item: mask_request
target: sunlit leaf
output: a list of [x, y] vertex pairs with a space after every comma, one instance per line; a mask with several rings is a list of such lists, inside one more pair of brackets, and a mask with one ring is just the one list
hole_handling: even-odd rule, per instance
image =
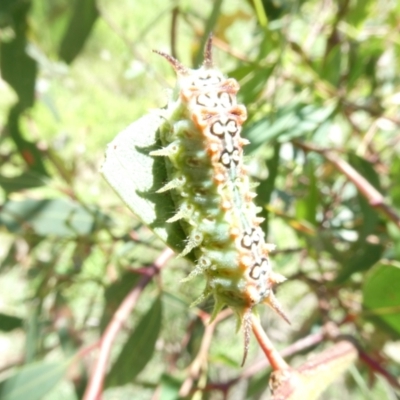
[[8, 193], [25, 189], [33, 188], [42, 186], [46, 183], [44, 177], [33, 172], [24, 172], [18, 176], [12, 177], [8, 177], [0, 175], [0, 186]]
[[175, 214], [175, 207], [172, 199], [168, 193], [157, 194], [156, 191], [164, 185], [167, 179], [165, 163], [162, 157], [149, 157], [149, 152], [162, 147], [156, 132], [164, 120], [156, 114], [147, 114], [121, 132], [117, 136], [107, 147], [106, 158], [101, 171], [106, 180], [136, 216], [158, 236], [172, 248], [179, 252], [183, 250], [186, 236], [179, 222], [167, 224], [165, 221]]
[[161, 378], [161, 382], [160, 387], [161, 385], [160, 396], [160, 400], [176, 400], [180, 398], [179, 393], [179, 391], [181, 387], [183, 382], [182, 381], [177, 379], [170, 375], [164, 374], [163, 374]]
[[368, 315], [389, 327], [400, 336], [400, 293], [398, 285], [400, 281], [400, 262], [392, 262], [383, 264], [383, 263], [378, 264], [371, 270], [363, 284], [363, 307], [368, 311]]
[[319, 107], [312, 105], [307, 105], [296, 102], [292, 102], [277, 111], [276, 115], [269, 115], [253, 124], [247, 127], [245, 126], [244, 134], [251, 142], [245, 151], [252, 152], [264, 143], [269, 143], [274, 140], [278, 140], [281, 143], [313, 132], [317, 127], [328, 119], [335, 109], [334, 105]]
[[3, 400], [40, 400], [51, 391], [56, 384], [62, 379], [66, 372], [69, 365], [69, 363], [55, 363], [40, 362], [27, 365], [20, 369], [13, 375], [4, 381], [0, 383], [0, 398]]
[[74, 2], [73, 13], [59, 49], [59, 57], [68, 63], [71, 63], [81, 50], [90, 34], [95, 22], [98, 17], [98, 13], [95, 0], [78, 0]]
[[7, 201], [0, 211], [0, 226], [3, 225], [11, 232], [15, 233], [29, 230], [41, 236], [50, 235], [62, 236], [87, 235], [93, 232], [105, 223], [109, 223], [109, 219], [96, 208], [87, 208], [77, 203], [67, 199], [47, 199], [41, 200], [28, 199], [20, 201]]

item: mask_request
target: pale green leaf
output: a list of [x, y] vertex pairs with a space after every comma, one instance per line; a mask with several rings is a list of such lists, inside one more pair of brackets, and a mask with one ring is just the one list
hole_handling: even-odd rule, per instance
[[106, 158], [101, 171], [106, 180], [130, 209], [142, 222], [153, 230], [155, 234], [173, 249], [179, 252], [183, 250], [186, 236], [179, 222], [173, 223], [164, 222], [175, 214], [175, 206], [169, 193], [155, 193], [167, 182], [167, 174], [163, 157], [151, 157], [148, 153], [161, 147], [158, 135], [158, 130], [164, 119], [155, 113], [149, 113], [133, 123], [120, 133], [116, 137], [108, 146], [106, 153]]
[[40, 362], [33, 364], [29, 364], [21, 368], [14, 375], [0, 383], [0, 398], [3, 400], [40, 400], [60, 381], [66, 372], [69, 365], [69, 363], [54, 363]]

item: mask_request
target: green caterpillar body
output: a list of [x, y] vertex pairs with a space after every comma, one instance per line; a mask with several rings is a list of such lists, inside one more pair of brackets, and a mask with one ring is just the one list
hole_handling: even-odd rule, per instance
[[272, 271], [268, 255], [274, 246], [266, 243], [263, 232], [259, 226], [263, 219], [257, 216], [257, 208], [253, 201], [256, 194], [252, 192], [248, 172], [243, 162], [243, 146], [249, 142], [240, 136], [241, 128], [247, 116], [245, 106], [237, 104], [236, 95], [240, 87], [236, 80], [226, 77], [212, 65], [211, 38], [206, 45], [204, 62], [201, 68], [192, 71], [165, 53], [157, 52], [168, 60], [175, 70], [178, 78], [175, 98], [170, 101], [166, 109], [161, 111], [165, 121], [160, 130], [161, 141], [164, 147], [149, 154], [165, 157], [169, 182], [157, 192], [171, 191], [178, 212], [166, 222], [180, 220], [188, 237], [186, 246], [180, 256], [184, 256], [194, 250], [198, 264], [186, 280], [203, 273], [208, 281], [200, 301], [212, 294], [215, 300], [213, 317], [227, 304], [237, 315], [239, 324], [244, 324], [247, 350], [250, 327], [250, 317], [253, 307], [261, 303], [268, 304], [287, 320], [272, 291], [273, 286], [285, 279]]

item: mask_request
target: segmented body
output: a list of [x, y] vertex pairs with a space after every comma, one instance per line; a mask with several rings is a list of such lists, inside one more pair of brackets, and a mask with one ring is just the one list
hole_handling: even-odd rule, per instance
[[171, 190], [178, 212], [166, 222], [180, 220], [188, 238], [182, 257], [194, 249], [198, 264], [188, 278], [201, 273], [207, 277], [207, 283], [203, 298], [212, 294], [215, 300], [214, 317], [224, 305], [230, 306], [237, 314], [239, 323], [244, 323], [247, 343], [249, 335], [249, 317], [254, 306], [261, 303], [267, 303], [286, 319], [272, 291], [272, 287], [285, 279], [272, 271], [269, 259], [269, 253], [273, 247], [265, 242], [264, 234], [259, 224], [264, 220], [257, 216], [257, 211], [247, 169], [243, 163], [243, 146], [249, 142], [240, 135], [247, 113], [245, 107], [237, 103], [236, 95], [239, 89], [238, 81], [226, 77], [212, 66], [210, 38], [205, 51], [205, 60], [202, 67], [196, 70], [186, 68], [173, 58], [163, 53], [158, 52], [172, 64], [178, 76], [175, 100], [171, 100], [163, 114], [166, 120], [161, 130], [162, 149], [152, 152], [152, 156], [165, 156], [169, 181], [159, 192]]

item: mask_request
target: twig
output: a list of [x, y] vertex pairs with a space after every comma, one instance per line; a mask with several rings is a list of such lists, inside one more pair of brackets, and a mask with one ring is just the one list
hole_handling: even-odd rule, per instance
[[215, 328], [218, 323], [232, 314], [232, 312], [230, 309], [226, 309], [220, 312], [213, 322], [206, 326], [199, 351], [196, 357], [191, 364], [189, 368], [188, 376], [182, 385], [179, 393], [180, 397], [184, 397], [188, 396], [193, 386], [193, 382], [198, 378], [203, 367], [207, 360], [207, 356]]
[[98, 359], [92, 373], [83, 400], [99, 400], [101, 395], [107, 366], [112, 346], [118, 333], [121, 329], [135, 306], [143, 290], [146, 286], [165, 264], [168, 260], [175, 253], [167, 247], [160, 255], [149, 270], [153, 272], [143, 276], [138, 283], [133, 289], [125, 298], [115, 313], [112, 319], [108, 325], [100, 341], [100, 346]]
[[294, 144], [306, 151], [313, 151], [322, 155], [330, 162], [351, 181], [368, 201], [371, 206], [378, 209], [383, 213], [400, 228], [400, 217], [393, 208], [386, 203], [383, 195], [377, 190], [361, 175], [349, 164], [332, 151], [323, 149], [313, 145], [294, 141]]
[[257, 340], [265, 354], [270, 363], [271, 367], [275, 370], [281, 370], [290, 368], [289, 366], [282, 357], [273, 345], [266, 334], [260, 323], [258, 318], [252, 314], [251, 320], [253, 332]]
[[358, 354], [356, 347], [349, 341], [343, 340], [335, 344], [317, 355], [296, 369], [275, 371], [271, 374], [270, 381], [270, 386], [272, 393], [272, 400], [295, 399], [303, 399], [316, 400], [320, 395], [332, 382], [335, 379], [341, 375], [354, 363], [357, 358]]
[[[225, 382], [210, 382], [205, 389], [206, 391], [213, 390], [219, 390], [225, 393], [227, 393], [230, 388], [231, 387], [241, 380], [247, 380], [261, 371], [265, 370], [270, 364], [268, 359], [264, 358], [260, 360], [255, 362], [247, 368], [239, 375], [237, 377]], [[318, 332], [310, 335], [297, 341], [280, 352], [281, 357], [288, 357], [298, 353], [308, 348], [316, 345], [320, 343], [325, 337], [325, 329], [323, 328]]]
[[[324, 339], [325, 335], [322, 329], [321, 331], [311, 334], [306, 337], [299, 340], [287, 347], [279, 353], [283, 357], [289, 357], [302, 351], [310, 347], [312, 347], [320, 343]], [[263, 370], [270, 365], [269, 360], [263, 359], [257, 362], [256, 362], [245, 370], [240, 375], [238, 379], [247, 379], [259, 372]]]
[[176, 43], [177, 35], [177, 28], [178, 18], [180, 11], [179, 6], [175, 6], [172, 10], [171, 15], [171, 55], [172, 57], [177, 59]]
[[358, 349], [360, 359], [370, 367], [374, 372], [379, 374], [383, 376], [392, 386], [398, 389], [400, 389], [400, 381], [381, 365], [375, 360], [373, 359], [366, 353], [362, 350]]

